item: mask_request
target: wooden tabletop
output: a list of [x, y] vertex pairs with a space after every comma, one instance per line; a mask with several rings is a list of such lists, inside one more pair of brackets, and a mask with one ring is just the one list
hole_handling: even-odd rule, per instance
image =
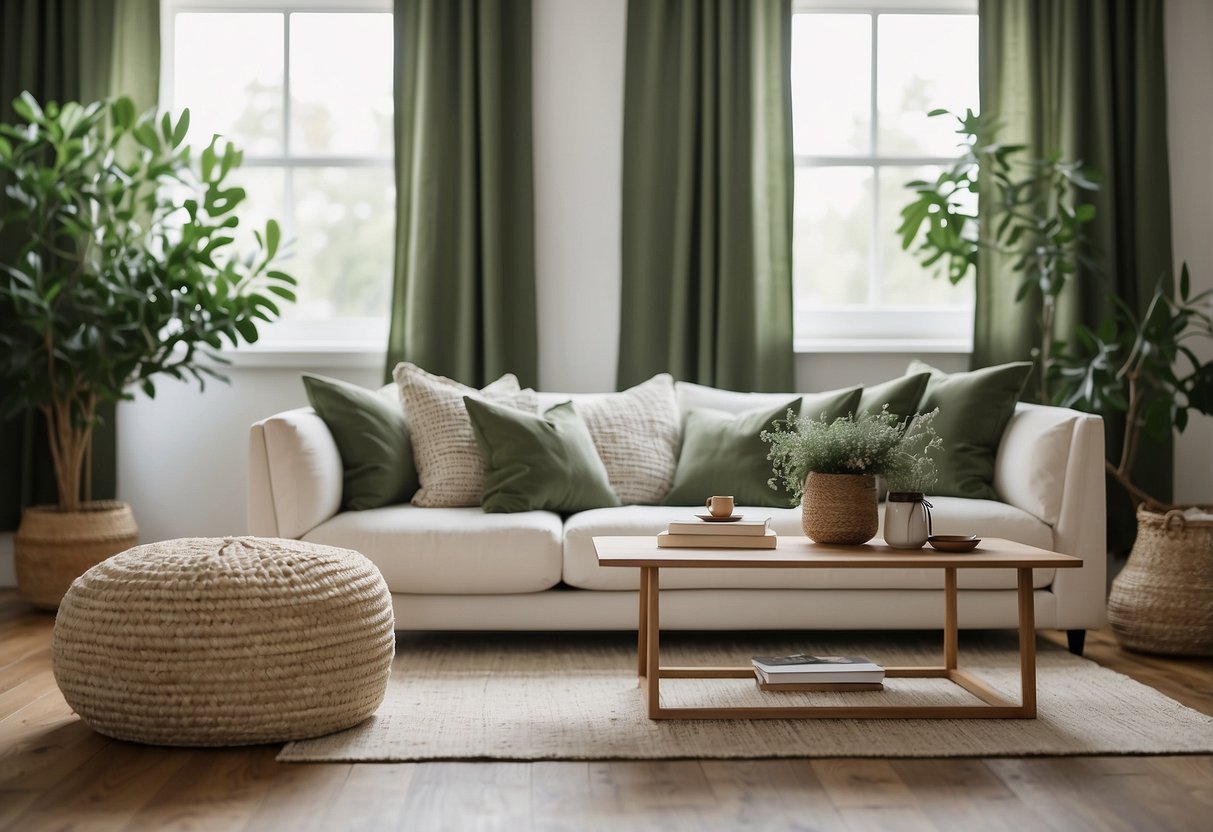
[[723, 568], [1073, 568], [1082, 566], [1082, 559], [1003, 539], [985, 537], [976, 549], [967, 553], [947, 553], [934, 550], [928, 545], [915, 551], [891, 548], [880, 539], [858, 546], [843, 546], [816, 543], [805, 537], [780, 536], [775, 550], [731, 549], [658, 549], [655, 534], [643, 536], [597, 536], [593, 538], [600, 566], [681, 568], [698, 567]]

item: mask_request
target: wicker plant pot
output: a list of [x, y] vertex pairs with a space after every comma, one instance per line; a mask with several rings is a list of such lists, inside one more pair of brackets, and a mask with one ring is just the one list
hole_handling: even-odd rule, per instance
[[1109, 624], [1123, 647], [1153, 653], [1213, 656], [1213, 521], [1186, 521], [1181, 511], [1173, 510], [1163, 514], [1140, 507], [1137, 513], [1138, 535], [1126, 565], [1113, 582], [1108, 604]]
[[872, 539], [878, 531], [877, 491], [874, 476], [866, 475], [827, 474], [810, 472], [806, 478], [802, 500], [802, 528], [807, 537], [819, 543], [845, 545], [858, 545]]
[[14, 539], [14, 555], [18, 588], [27, 601], [40, 608], [54, 610], [74, 580], [94, 565], [137, 544], [138, 530], [129, 504], [117, 501], [99, 501], [86, 504], [80, 512], [63, 512], [50, 505], [37, 506], [26, 509]]

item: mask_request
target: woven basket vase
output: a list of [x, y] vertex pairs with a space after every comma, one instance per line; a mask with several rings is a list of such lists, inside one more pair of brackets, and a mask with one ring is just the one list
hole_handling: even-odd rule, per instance
[[802, 500], [802, 527], [805, 535], [816, 542], [825, 544], [854, 545], [865, 543], [875, 536], [879, 526], [877, 492], [874, 476], [868, 475], [830, 474], [810, 472], [806, 478]]
[[1213, 521], [1189, 521], [1176, 509], [1165, 514], [1142, 508], [1137, 510], [1138, 531], [1136, 540], [1126, 565], [1114, 580], [1108, 602], [1108, 622], [1123, 647], [1153, 653], [1213, 656]]
[[53, 674], [68, 704], [94, 730], [115, 738], [158, 745], [213, 746], [271, 743], [322, 735], [354, 726], [374, 713], [385, 695], [394, 648], [391, 594], [377, 568], [358, 552], [292, 540], [242, 537], [177, 539], [136, 547], [93, 567], [73, 584], [60, 605], [52, 639]]
[[53, 610], [76, 578], [101, 561], [138, 543], [138, 530], [129, 505], [118, 501], [97, 501], [85, 504], [81, 511], [64, 512], [51, 505], [37, 506], [26, 509], [14, 539], [14, 558], [18, 587], [23, 597], [36, 607]]

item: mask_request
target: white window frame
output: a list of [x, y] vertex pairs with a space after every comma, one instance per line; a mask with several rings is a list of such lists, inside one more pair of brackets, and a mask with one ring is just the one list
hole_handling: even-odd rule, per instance
[[[372, 168], [384, 170], [384, 176], [394, 176], [393, 156], [294, 155], [290, 154], [290, 14], [295, 13], [392, 13], [392, 0], [161, 0], [161, 45], [160, 108], [175, 112], [174, 92], [175, 20], [177, 14], [202, 12], [279, 13], [283, 15], [283, 153], [279, 155], [245, 153], [242, 168], [303, 169], [321, 167]], [[357, 366], [382, 359], [388, 338], [388, 317], [378, 318], [337, 317], [325, 320], [283, 320], [261, 329], [262, 337], [256, 344], [225, 351], [238, 365], [269, 366], [286, 366], [298, 361], [325, 359], [327, 366]], [[292, 239], [292, 175], [286, 177], [286, 216], [276, 218], [283, 224], [284, 240]], [[290, 272], [290, 260], [281, 263], [283, 270]]]
[[[804, 353], [970, 353], [973, 346], [973, 308], [969, 306], [820, 306], [797, 301], [794, 307], [794, 333], [813, 333], [795, 337], [794, 351]], [[794, 0], [793, 13], [833, 13], [866, 14], [872, 18], [871, 41], [869, 155], [794, 155], [795, 170], [819, 167], [857, 167], [873, 170], [869, 284], [870, 294], [880, 269], [879, 231], [880, 191], [878, 178], [881, 168], [930, 165], [951, 166], [957, 157], [896, 156], [876, 154], [879, 113], [877, 102], [878, 16], [885, 14], [977, 14], [977, 0], [798, 0]], [[928, 276], [924, 269], [924, 279], [945, 279]]]

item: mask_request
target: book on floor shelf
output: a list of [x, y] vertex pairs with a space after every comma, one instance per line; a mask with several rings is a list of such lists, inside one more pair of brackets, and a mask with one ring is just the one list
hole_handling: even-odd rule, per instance
[[796, 654], [791, 656], [769, 657], [753, 657], [752, 662], [759, 681], [769, 684], [871, 684], [884, 682], [885, 669], [864, 657], [852, 656], [813, 656], [805, 654]]
[[671, 535], [680, 534], [712, 535], [729, 537], [734, 536], [764, 536], [769, 530], [770, 517], [754, 518], [745, 517], [741, 520], [729, 522], [719, 522], [707, 521], [697, 518], [679, 521], [671, 521], [668, 525], [668, 531]]
[[710, 534], [672, 534], [668, 531], [660, 532], [657, 536], [657, 548], [733, 548], [756, 549], [775, 549], [777, 545], [777, 535], [768, 529], [764, 535], [743, 535], [733, 536]]

